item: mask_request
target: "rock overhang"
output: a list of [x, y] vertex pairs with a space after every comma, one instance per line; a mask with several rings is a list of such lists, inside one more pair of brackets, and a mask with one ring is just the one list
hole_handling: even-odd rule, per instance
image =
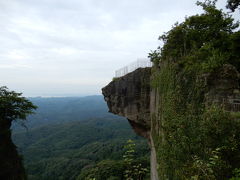
[[122, 77], [120, 77], [112, 81], [106, 86], [102, 89], [102, 93], [107, 104], [110, 112], [114, 114], [126, 117], [129, 121], [136, 133], [149, 139], [150, 127], [150, 86], [151, 68], [147, 68], [140, 68]]

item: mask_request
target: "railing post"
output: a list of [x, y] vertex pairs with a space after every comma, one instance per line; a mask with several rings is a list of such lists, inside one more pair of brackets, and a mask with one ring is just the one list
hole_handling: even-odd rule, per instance
[[120, 77], [125, 75], [139, 68], [150, 67], [152, 66], [152, 64], [149, 60], [145, 60], [139, 59], [137, 61], [132, 63], [127, 66], [124, 67], [120, 69], [115, 71], [115, 77]]

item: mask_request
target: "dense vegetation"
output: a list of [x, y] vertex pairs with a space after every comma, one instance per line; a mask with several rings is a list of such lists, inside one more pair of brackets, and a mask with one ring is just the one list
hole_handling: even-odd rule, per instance
[[205, 1], [205, 3], [198, 2], [197, 4], [203, 8], [204, 13], [186, 18], [184, 22], [176, 25], [168, 32], [159, 37], [164, 42], [164, 46], [150, 53], [150, 58], [154, 62], [152, 87], [158, 89], [159, 95], [159, 105], [158, 110], [160, 115], [153, 119], [153, 126], [159, 127], [152, 132], [157, 151], [157, 155], [159, 166], [158, 170], [160, 179], [174, 179], [178, 180], [183, 179], [227, 179], [233, 176], [239, 176], [240, 160], [240, 123], [238, 113], [225, 111], [221, 104], [206, 104], [206, 94], [210, 88], [205, 82], [206, 77], [218, 75], [226, 64], [234, 66], [239, 72], [240, 68], [240, 33], [238, 29], [238, 23], [235, 23], [231, 16], [215, 8], [215, 1]]
[[[134, 159], [133, 164], [140, 165], [149, 170], [149, 149], [145, 140], [134, 133], [126, 119], [112, 115], [107, 112], [107, 108], [102, 96], [91, 96], [82, 98], [77, 97], [73, 98], [31, 98], [32, 101], [39, 107], [35, 114], [28, 119], [28, 129], [24, 129], [15, 126], [13, 138], [18, 147], [19, 152], [23, 155], [25, 167], [30, 180], [49, 180], [62, 179], [66, 180], [77, 179], [82, 180], [94, 178], [97, 180], [111, 179], [124, 179], [125, 170], [128, 168], [123, 156], [126, 151], [124, 148], [128, 139], [132, 139], [136, 144], [134, 151]], [[144, 176], [149, 172], [144, 172]], [[40, 122], [38, 125], [36, 121]]]

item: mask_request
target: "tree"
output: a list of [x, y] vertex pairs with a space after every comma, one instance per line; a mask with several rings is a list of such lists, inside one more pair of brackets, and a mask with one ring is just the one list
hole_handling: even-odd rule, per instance
[[227, 2], [227, 6], [225, 6], [233, 12], [237, 9], [240, 4], [240, 0], [228, 0]]
[[3, 86], [4, 87], [0, 87], [0, 179], [26, 179], [25, 172], [21, 161], [21, 157], [18, 154], [16, 148], [11, 139], [11, 131], [10, 129], [12, 121], [21, 120], [25, 120], [28, 115], [33, 113], [33, 110], [37, 108], [37, 107], [24, 97], [20, 96], [23, 94], [12, 91], [9, 91], [7, 87]]
[[4, 87], [0, 87], [0, 110], [1, 108], [0, 115], [0, 122], [5, 122], [9, 124], [10, 123], [14, 120], [25, 120], [27, 116], [28, 115], [33, 113], [33, 111], [32, 110], [37, 108], [37, 107], [24, 97], [20, 96], [22, 95], [22, 93], [18, 93], [13, 91], [9, 91], [7, 87], [3, 86]]
[[124, 160], [125, 164], [126, 162], [126, 167], [127, 167], [124, 173], [124, 176], [126, 180], [136, 180], [134, 179], [140, 180], [144, 179], [148, 171], [148, 169], [143, 167], [141, 163], [137, 163], [133, 160], [136, 159], [135, 154], [135, 146], [136, 146], [134, 142], [133, 141], [129, 139], [124, 147], [125, 148], [125, 152], [123, 156]]
[[204, 66], [204, 67], [209, 65], [210, 61], [216, 60], [218, 61], [213, 63], [215, 68], [216, 66], [228, 63], [234, 65], [240, 71], [240, 57], [239, 52], [240, 48], [239, 44], [240, 34], [238, 29], [239, 23], [234, 21], [231, 15], [223, 12], [223, 11], [216, 8], [216, 0], [207, 0], [204, 2], [197, 2], [197, 5], [202, 7], [204, 11], [202, 14], [198, 14], [193, 16], [187, 17], [184, 22], [180, 23], [176, 23], [171, 30], [163, 34], [159, 38], [164, 44], [162, 48], [159, 48], [148, 55], [155, 64], [159, 64], [159, 62], [164, 61], [181, 62], [189, 65], [194, 64], [192, 56], [198, 57], [194, 59], [194, 60], [203, 64], [198, 66]]

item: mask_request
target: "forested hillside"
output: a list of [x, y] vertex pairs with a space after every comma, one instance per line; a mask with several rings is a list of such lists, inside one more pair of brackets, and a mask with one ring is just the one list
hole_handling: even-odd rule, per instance
[[[109, 113], [105, 102], [104, 101], [102, 96], [88, 96], [86, 97], [57, 97], [43, 98], [41, 97], [29, 98], [29, 100], [38, 106], [35, 114], [29, 116], [25, 124], [28, 128], [37, 127], [44, 125], [73, 121], [78, 121], [85, 120], [90, 118], [103, 117], [115, 117]], [[14, 128], [18, 130], [23, 128], [15, 124]]]
[[[82, 98], [31, 98], [32, 101], [39, 107], [35, 114], [28, 119], [27, 129], [15, 127], [14, 132], [13, 139], [24, 159], [24, 163], [29, 179], [49, 180], [50, 179], [64, 179], [68, 180], [73, 179], [87, 179], [90, 177], [96, 177], [96, 179], [106, 179], [112, 176], [118, 179], [123, 178], [126, 167], [123, 156], [125, 152], [124, 145], [126, 145], [128, 139], [132, 139], [136, 144], [135, 155], [137, 158], [133, 161], [138, 164], [142, 163], [142, 167], [149, 169], [149, 149], [145, 140], [134, 133], [126, 119], [116, 116], [111, 115], [107, 111], [106, 105], [101, 96], [94, 96]], [[117, 172], [116, 165], [119, 166]], [[101, 175], [104, 171], [104, 177]]]

